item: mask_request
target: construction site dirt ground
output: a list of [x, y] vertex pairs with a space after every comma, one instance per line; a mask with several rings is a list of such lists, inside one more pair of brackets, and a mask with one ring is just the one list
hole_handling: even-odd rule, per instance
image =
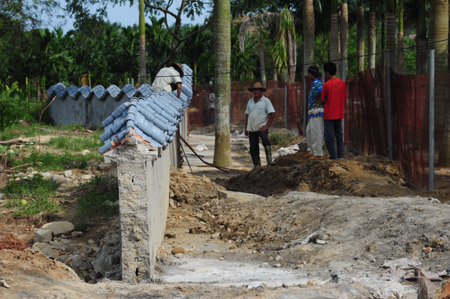
[[[436, 169], [436, 190], [432, 192], [415, 190], [403, 177], [396, 163], [381, 157], [347, 155], [343, 160], [311, 160], [303, 153], [279, 157], [275, 166], [264, 166], [253, 171], [248, 150], [248, 139], [241, 135], [232, 133], [231, 143], [233, 167], [226, 173], [202, 163], [185, 145], [185, 162], [182, 169], [171, 170], [170, 205], [164, 241], [158, 255], [157, 282], [134, 285], [107, 280], [94, 284], [85, 283], [66, 265], [47, 258], [44, 254], [26, 249], [30, 244], [33, 229], [41, 219], [2, 219], [2, 233], [7, 234], [18, 250], [0, 250], [0, 298], [42, 297], [47, 298], [307, 298], [417, 298], [419, 284], [410, 266], [417, 267], [433, 280], [435, 299], [443, 292], [450, 268], [450, 169]], [[205, 161], [212, 162], [214, 153], [214, 133], [210, 128], [193, 130], [187, 141]], [[91, 231], [103, 232], [108, 223], [99, 223]], [[1, 281], [7, 282], [9, 288], [1, 287]]]

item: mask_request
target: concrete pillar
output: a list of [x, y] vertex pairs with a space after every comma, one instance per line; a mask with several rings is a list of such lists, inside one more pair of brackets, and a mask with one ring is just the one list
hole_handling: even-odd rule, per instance
[[119, 186], [119, 196], [122, 256], [122, 281], [129, 283], [136, 283], [149, 281], [154, 279], [154, 268], [157, 252], [163, 239], [168, 208], [170, 173], [170, 155], [168, 150], [149, 151], [149, 147], [144, 144], [139, 140], [132, 137], [126, 143], [105, 154], [105, 160], [116, 162], [117, 166]]

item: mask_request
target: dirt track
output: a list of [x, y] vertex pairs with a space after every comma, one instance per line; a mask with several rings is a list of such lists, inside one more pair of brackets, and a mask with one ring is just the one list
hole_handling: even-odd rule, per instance
[[[295, 156], [280, 158], [276, 167], [265, 167], [250, 172], [247, 157], [238, 158], [244, 166], [235, 169], [231, 178], [213, 169], [198, 167], [193, 170], [208, 174], [208, 178], [188, 173], [188, 167], [183, 171], [174, 169], [171, 176], [171, 194], [172, 202], [167, 222], [166, 237], [159, 254], [159, 277], [157, 283], [134, 286], [115, 281], [106, 281], [93, 285], [87, 284], [76, 278], [70, 268], [39, 253], [0, 251], [0, 276], [11, 288], [0, 287], [0, 298], [38, 297], [84, 298], [87, 294], [95, 298], [212, 298], [271, 298], [278, 297], [301, 298], [336, 298], [345, 293], [350, 298], [394, 298], [397, 294], [405, 298], [416, 298], [417, 282], [401, 279], [408, 271], [393, 265], [389, 268], [379, 267], [386, 261], [409, 258], [408, 264], [419, 260], [426, 271], [438, 273], [450, 268], [450, 205], [437, 203], [431, 196], [445, 194], [440, 200], [446, 200], [446, 188], [420, 199], [402, 178], [396, 164], [379, 157], [346, 159], [338, 161], [311, 161], [299, 154]], [[241, 151], [246, 140], [234, 139], [234, 153]], [[173, 254], [172, 250], [177, 247], [185, 250], [184, 254]], [[224, 186], [232, 190], [256, 193], [252, 194], [225, 191]], [[443, 282], [434, 282], [439, 289]]]

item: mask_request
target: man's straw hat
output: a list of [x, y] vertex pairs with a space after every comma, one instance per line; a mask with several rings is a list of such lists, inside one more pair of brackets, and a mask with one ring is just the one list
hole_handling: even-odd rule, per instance
[[247, 89], [251, 92], [253, 92], [253, 90], [258, 89], [262, 91], [266, 91], [267, 89], [263, 87], [261, 83], [260, 82], [256, 82], [253, 86], [253, 87]]
[[169, 67], [173, 67], [180, 73], [180, 77], [183, 77], [184, 75], [184, 73], [182, 69], [182, 65], [178, 63], [173, 62], [169, 62], [168, 65]]

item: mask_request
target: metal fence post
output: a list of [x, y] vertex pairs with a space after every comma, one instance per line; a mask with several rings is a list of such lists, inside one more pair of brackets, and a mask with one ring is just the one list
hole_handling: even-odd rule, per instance
[[285, 127], [287, 130], [288, 126], [288, 109], [287, 105], [288, 103], [287, 86], [287, 71], [285, 71]]
[[434, 129], [435, 121], [435, 105], [434, 107], [435, 99], [435, 50], [430, 50], [429, 53], [429, 191], [434, 191], [434, 160], [435, 144], [434, 135], [435, 127]]
[[392, 135], [392, 108], [391, 89], [391, 85], [390, 64], [390, 50], [388, 50], [386, 54], [386, 93], [387, 105], [387, 109], [388, 141], [388, 156], [389, 160], [393, 160], [393, 156]]

